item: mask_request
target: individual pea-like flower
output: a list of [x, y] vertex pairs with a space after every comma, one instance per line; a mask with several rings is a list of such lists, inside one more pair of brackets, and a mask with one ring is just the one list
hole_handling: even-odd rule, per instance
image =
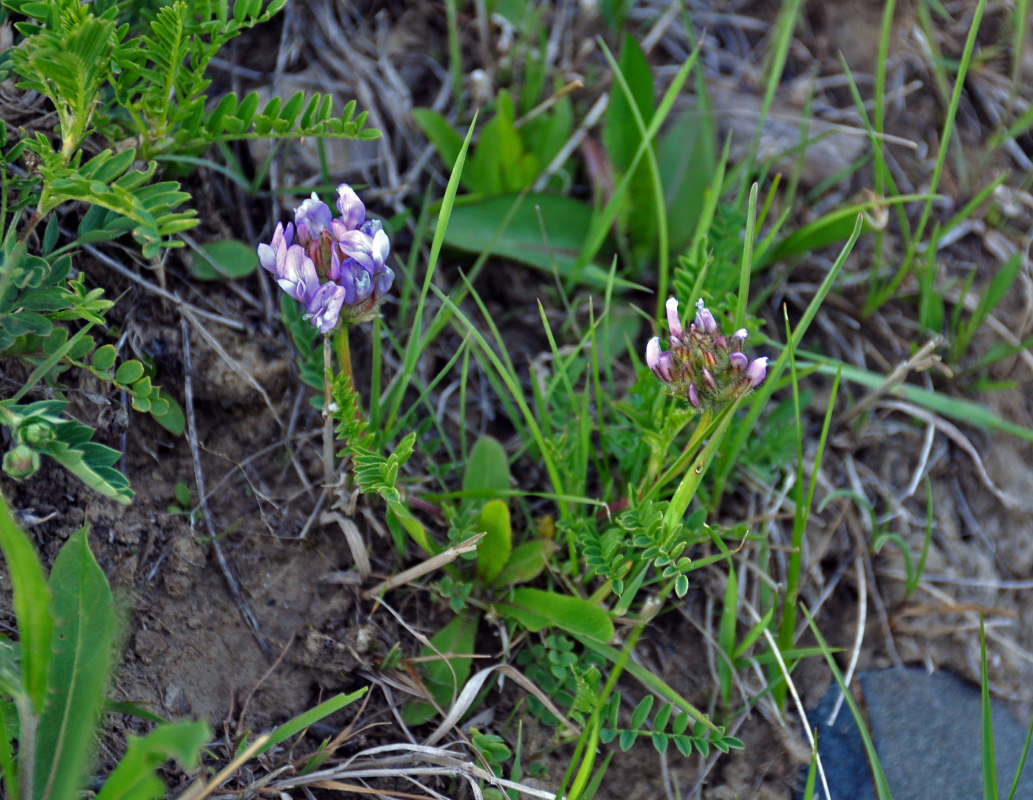
[[371, 318], [393, 283], [394, 273], [386, 264], [391, 245], [380, 221], [366, 219], [365, 206], [349, 185], [341, 184], [337, 188], [340, 218], [334, 218], [332, 209], [314, 193], [295, 210], [295, 223], [278, 224], [269, 244], [260, 244], [257, 249], [261, 265], [272, 274], [282, 290], [304, 306], [306, 319], [326, 335], [341, 324], [354, 324]]
[[696, 409], [709, 409], [715, 405], [747, 394], [762, 384], [766, 376], [768, 359], [763, 357], [750, 360], [742, 351], [748, 333], [742, 328], [727, 338], [722, 334], [714, 316], [700, 298], [694, 321], [685, 329], [682, 324], [676, 299], [672, 297], [665, 302], [669, 333], [669, 349], [663, 351], [659, 337], [653, 337], [646, 346], [646, 364], [668, 391], [683, 397]]

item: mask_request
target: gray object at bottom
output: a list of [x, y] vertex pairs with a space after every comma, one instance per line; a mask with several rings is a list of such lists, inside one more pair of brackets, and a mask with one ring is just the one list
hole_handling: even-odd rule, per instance
[[[858, 673], [868, 712], [872, 736], [894, 800], [977, 800], [983, 796], [981, 756], [981, 717], [979, 688], [946, 673], [927, 674], [921, 669], [888, 670]], [[811, 725], [817, 728], [820, 752], [834, 800], [867, 800], [876, 796], [860, 734], [845, 703], [832, 729], [824, 724], [840, 690], [833, 686], [810, 716]], [[1026, 727], [1019, 725], [1003, 704], [991, 699], [999, 796], [1007, 797], [1025, 743]], [[1033, 798], [1033, 766], [1024, 771], [1015, 798]], [[823, 797], [819, 782], [816, 797]]]

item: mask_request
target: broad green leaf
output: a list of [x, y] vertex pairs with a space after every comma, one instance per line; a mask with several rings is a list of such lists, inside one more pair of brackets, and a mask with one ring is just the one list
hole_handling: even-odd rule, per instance
[[[478, 254], [487, 251], [495, 255], [550, 272], [555, 269], [562, 278], [571, 278], [585, 234], [592, 222], [593, 211], [587, 204], [569, 197], [542, 193], [522, 196], [515, 194], [500, 195], [486, 198], [469, 197], [456, 200], [444, 241], [451, 247]], [[608, 274], [596, 265], [589, 265], [583, 272], [584, 282], [605, 287], [609, 279]], [[630, 288], [635, 285], [619, 279], [613, 284], [619, 288]]]
[[[471, 669], [474, 640], [479, 622], [479, 616], [473, 617], [462, 615], [454, 618], [431, 639], [432, 647], [423, 647], [422, 655], [431, 659], [423, 663], [424, 685], [439, 706], [446, 709], [465, 683]], [[408, 705], [402, 712], [403, 720], [409, 725], [418, 725], [432, 718], [437, 713], [432, 703], [416, 702]]]
[[224, 239], [203, 244], [200, 248], [203, 253], [193, 252], [191, 263], [191, 275], [199, 280], [214, 281], [246, 277], [256, 270], [259, 263], [256, 249], [240, 240], [232, 239]]
[[453, 165], [462, 147], [462, 138], [451, 126], [441, 114], [430, 109], [419, 108], [412, 111], [412, 117], [427, 138], [434, 146], [443, 162]]
[[508, 457], [501, 443], [491, 436], [482, 436], [476, 441], [469, 454], [464, 472], [462, 487], [464, 492], [480, 492], [495, 494], [509, 490], [510, 486], [510, 475]]
[[558, 627], [570, 633], [603, 642], [609, 642], [614, 636], [613, 624], [607, 612], [584, 599], [549, 591], [523, 587], [512, 590], [506, 601], [495, 606], [498, 611], [534, 633], [548, 627]]
[[[633, 160], [636, 151], [641, 142], [641, 137], [633, 118], [627, 96], [616, 88], [612, 92], [607, 112], [603, 136], [603, 142], [614, 166], [624, 172]], [[631, 90], [632, 98], [647, 126], [652, 118], [654, 107], [654, 94], [653, 73], [639, 45], [631, 34], [626, 34], [622, 46], [619, 62], [620, 69]]]
[[115, 620], [111, 593], [106, 579], [88, 547], [86, 527], [71, 536], [58, 555], [51, 573], [50, 583], [55, 629], [53, 652], [48, 673], [49, 694], [38, 724], [33, 800], [58, 800], [74, 797], [82, 786], [94, 740], [94, 730], [103, 700], [107, 674], [112, 663]]
[[515, 548], [501, 571], [494, 577], [492, 584], [496, 587], [503, 587], [519, 583], [529, 582], [538, 576], [544, 568], [549, 555], [556, 549], [556, 543], [549, 539], [534, 539]]
[[664, 185], [664, 198], [670, 225], [670, 245], [672, 252], [681, 252], [691, 241], [705, 201], [707, 193], [718, 165], [718, 155], [712, 116], [698, 114], [698, 107], [687, 111], [677, 118], [664, 133], [659, 145], [658, 162]]
[[198, 754], [210, 736], [208, 725], [203, 722], [163, 723], [146, 736], [140, 737], [129, 734], [127, 752], [97, 794], [95, 800], [154, 800], [166, 796], [167, 786], [155, 773], [167, 760], [174, 759], [187, 770], [196, 767]]
[[512, 536], [509, 510], [504, 501], [500, 499], [493, 499], [486, 503], [478, 516], [476, 527], [478, 531], [484, 531], [487, 535], [479, 541], [477, 548], [477, 578], [486, 583], [491, 582], [499, 573], [510, 557], [512, 546]]
[[29, 538], [15, 523], [4, 498], [0, 493], [0, 548], [3, 552], [12, 586], [13, 605], [20, 638], [22, 679], [25, 691], [37, 712], [42, 709], [47, 691], [47, 674], [51, 653], [54, 623], [50, 608], [50, 593], [39, 558]]
[[523, 143], [515, 127], [515, 110], [511, 96], [504, 90], [499, 92], [495, 109], [495, 115], [482, 129], [477, 145], [463, 172], [462, 181], [472, 192], [488, 195], [519, 191], [528, 187], [537, 175], [538, 169], [537, 159], [531, 154], [525, 153]]

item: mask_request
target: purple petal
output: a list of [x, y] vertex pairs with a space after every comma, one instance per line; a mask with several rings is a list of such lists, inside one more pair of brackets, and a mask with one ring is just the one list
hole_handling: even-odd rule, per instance
[[319, 278], [313, 262], [307, 255], [302, 247], [298, 245], [293, 245], [287, 249], [282, 265], [282, 272], [277, 278], [277, 283], [284, 292], [296, 300], [306, 303], [313, 297], [319, 288]]
[[320, 200], [314, 191], [312, 196], [304, 201], [295, 211], [295, 219], [297, 231], [298, 242], [306, 247], [313, 240], [318, 239], [322, 231], [330, 227], [332, 219], [332, 211], [329, 206]]
[[691, 405], [695, 408], [700, 408], [700, 400], [697, 388], [694, 383], [690, 382], [688, 389], [688, 399]]
[[733, 333], [731, 339], [733, 350], [740, 352], [742, 349], [748, 334], [745, 328], [742, 328]]
[[330, 283], [324, 283], [306, 304], [306, 317], [321, 333], [326, 334], [337, 326], [342, 308], [344, 304], [344, 289], [340, 286]]
[[357, 195], [348, 184], [342, 183], [337, 188], [338, 195], [337, 206], [341, 214], [341, 220], [348, 230], [355, 230], [365, 221], [365, 209], [364, 205]]
[[729, 361], [731, 366], [735, 371], [740, 373], [746, 370], [749, 362], [747, 356], [741, 352], [734, 352], [729, 355]]
[[288, 247], [292, 244], [294, 231], [292, 223], [287, 223], [286, 228], [279, 222], [275, 229], [270, 244], [261, 244], [257, 247], [261, 266], [278, 277], [282, 270], [282, 264]]
[[334, 237], [345, 258], [353, 258], [363, 266], [368, 272], [373, 272], [376, 266], [374, 257], [373, 240], [370, 236], [358, 230], [345, 230], [340, 220], [335, 220], [333, 226]]
[[375, 263], [378, 267], [383, 265], [386, 261], [390, 253], [390, 244], [388, 236], [382, 229], [378, 229], [374, 234], [372, 238], [372, 250]]
[[384, 296], [390, 289], [394, 279], [394, 273], [388, 266], [384, 266], [374, 274], [374, 283], [375, 291], [378, 296]]
[[704, 381], [711, 390], [714, 391], [717, 389], [715, 380], [712, 374], [708, 369], [704, 368], [702, 371]]

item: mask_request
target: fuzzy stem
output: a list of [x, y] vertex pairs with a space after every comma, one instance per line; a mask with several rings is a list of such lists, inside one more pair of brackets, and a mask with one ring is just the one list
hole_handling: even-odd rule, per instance
[[324, 336], [323, 345], [324, 387], [324, 406], [323, 453], [324, 485], [328, 488], [334, 484], [335, 469], [334, 458], [334, 441], [333, 420], [331, 413], [332, 394], [331, 389], [332, 378], [331, 363], [332, 358], [330, 336]]
[[347, 376], [350, 384], [354, 389], [355, 384], [352, 370], [348, 329], [348, 325], [340, 325], [334, 333], [334, 344], [338, 366], [340, 373]]

